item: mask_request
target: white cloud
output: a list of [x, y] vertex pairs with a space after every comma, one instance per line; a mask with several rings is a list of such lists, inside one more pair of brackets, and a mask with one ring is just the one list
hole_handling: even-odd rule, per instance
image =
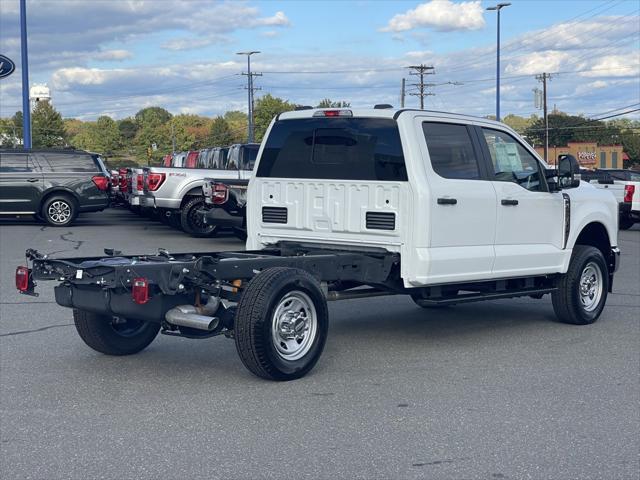
[[291, 22], [289, 20], [286, 16], [284, 12], [278, 10], [272, 17], [260, 18], [257, 19], [252, 23], [257, 26], [290, 26]]
[[580, 74], [585, 77], [601, 77], [605, 76], [618, 77], [640, 77], [640, 56], [637, 51], [624, 55], [612, 55], [606, 56], [589, 63], [591, 68], [587, 71]]
[[433, 56], [433, 52], [429, 50], [424, 50], [426, 51], [410, 51], [405, 53], [404, 55], [405, 57], [413, 60], [420, 59], [426, 59]]
[[111, 61], [122, 61], [133, 57], [133, 53], [127, 50], [123, 49], [116, 49], [112, 50], [105, 50], [98, 53], [94, 55], [94, 59], [98, 60]]
[[395, 15], [381, 31], [401, 32], [421, 27], [433, 28], [438, 31], [473, 30], [483, 28], [485, 24], [482, 5], [480, 1], [474, 1], [455, 3], [449, 0], [431, 0], [401, 14]]
[[262, 37], [269, 38], [274, 38], [278, 36], [279, 34], [279, 32], [274, 30], [268, 30], [270, 31], [265, 31], [260, 34]]
[[545, 51], [541, 52], [532, 52], [528, 54], [506, 62], [505, 72], [508, 74], [519, 75], [535, 75], [544, 72], [553, 72], [567, 69], [562, 67], [566, 67], [573, 56], [569, 53], [560, 51]]

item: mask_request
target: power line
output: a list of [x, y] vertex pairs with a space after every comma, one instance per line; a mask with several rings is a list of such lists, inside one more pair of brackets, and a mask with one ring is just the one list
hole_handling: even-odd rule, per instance
[[409, 95], [419, 97], [420, 101], [420, 109], [424, 109], [424, 100], [425, 96], [431, 96], [436, 94], [426, 91], [426, 87], [434, 86], [431, 84], [425, 84], [424, 79], [425, 75], [435, 75], [435, 68], [431, 65], [419, 64], [421, 65], [414, 65], [407, 67], [412, 71], [408, 74], [419, 77], [419, 83], [411, 84], [413, 86], [417, 88], [417, 92], [410, 92]]

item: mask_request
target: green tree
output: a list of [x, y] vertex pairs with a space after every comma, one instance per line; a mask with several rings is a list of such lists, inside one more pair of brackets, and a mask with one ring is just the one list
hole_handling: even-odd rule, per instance
[[255, 141], [261, 141], [270, 123], [275, 116], [286, 111], [295, 110], [295, 104], [289, 102], [289, 101], [267, 94], [256, 101], [254, 114], [255, 130]]
[[502, 118], [502, 122], [510, 127], [520, 134], [523, 134], [532, 124], [538, 120], [538, 116], [532, 115], [527, 118], [513, 114], [509, 114]]
[[123, 141], [117, 122], [108, 116], [102, 116], [97, 119], [95, 127], [98, 147], [98, 152], [110, 156], [122, 148]]
[[173, 117], [169, 125], [170, 130], [173, 125], [173, 133], [176, 139], [176, 150], [182, 150], [200, 149], [208, 146], [212, 119], [202, 116], [191, 114], [182, 114]]
[[138, 126], [135, 120], [130, 118], [126, 118], [118, 121], [118, 128], [122, 137], [125, 142], [130, 142], [134, 139], [137, 132]]
[[135, 114], [135, 120], [139, 128], [145, 126], [151, 125], [156, 126], [167, 123], [171, 119], [172, 115], [168, 111], [161, 107], [153, 106], [155, 107], [149, 107], [142, 109]]
[[218, 116], [213, 121], [211, 125], [209, 139], [210, 146], [228, 146], [234, 142], [234, 136], [229, 124], [222, 116]]
[[247, 114], [243, 112], [239, 111], [229, 111], [225, 113], [224, 118], [227, 122], [231, 130], [233, 137], [233, 141], [230, 143], [245, 143], [247, 138], [248, 118]]
[[65, 133], [64, 124], [61, 116], [49, 102], [43, 101], [36, 104], [32, 114], [33, 148], [63, 147], [65, 144]]
[[352, 105], [348, 102], [344, 101], [333, 101], [329, 98], [325, 98], [318, 103], [317, 108], [346, 108], [351, 106]]

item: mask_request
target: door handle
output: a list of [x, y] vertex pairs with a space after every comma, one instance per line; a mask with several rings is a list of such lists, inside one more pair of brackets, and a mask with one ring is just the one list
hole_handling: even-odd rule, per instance
[[26, 180], [29, 181], [27, 182], [34, 183], [39, 181], [39, 178], [30, 178]]
[[501, 203], [503, 206], [516, 206], [519, 204], [518, 200], [508, 199], [503, 199], [502, 198]]
[[456, 205], [457, 203], [457, 199], [453, 198], [438, 198], [437, 200], [437, 204], [440, 205]]

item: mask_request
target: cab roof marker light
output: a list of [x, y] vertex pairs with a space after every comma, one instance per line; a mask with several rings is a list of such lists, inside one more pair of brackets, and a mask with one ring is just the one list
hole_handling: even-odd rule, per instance
[[353, 117], [352, 111], [347, 109], [343, 109], [337, 110], [333, 109], [331, 110], [319, 110], [314, 113], [312, 117]]

